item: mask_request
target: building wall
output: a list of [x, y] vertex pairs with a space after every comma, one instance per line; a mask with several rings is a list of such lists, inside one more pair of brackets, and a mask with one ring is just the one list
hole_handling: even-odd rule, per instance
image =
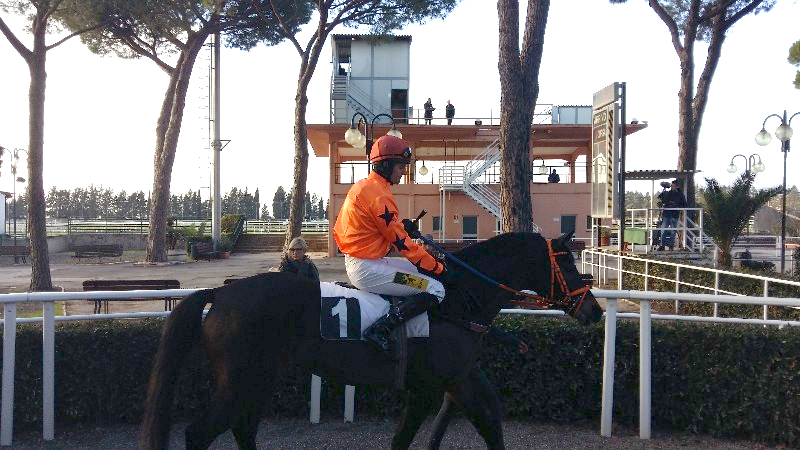
[[[444, 193], [444, 211], [442, 211], [439, 186], [428, 184], [401, 184], [391, 187], [401, 218], [415, 218], [423, 210], [428, 212], [421, 220], [420, 229], [423, 234], [432, 234], [436, 239], [459, 240], [463, 239], [464, 216], [477, 216], [478, 240], [489, 239], [497, 234], [497, 219], [464, 193], [459, 191], [452, 191]], [[589, 240], [591, 232], [586, 226], [587, 217], [590, 213], [590, 183], [532, 183], [531, 188], [534, 223], [540, 226], [544, 237], [553, 238], [560, 236], [562, 216], [575, 215], [575, 238]], [[334, 224], [351, 184], [332, 184], [329, 213], [330, 224]], [[433, 220], [434, 216], [440, 216], [444, 229], [444, 237], [433, 231]], [[329, 255], [335, 255], [337, 251], [330, 226]], [[494, 185], [495, 190], [499, 192], [499, 185]]]
[[[352, 92], [352, 95], [375, 115], [383, 113], [391, 115], [391, 93], [393, 89], [408, 90], [410, 73], [410, 42], [406, 40], [392, 41], [385, 41], [355, 40], [350, 44], [351, 58], [349, 78], [350, 85], [366, 94], [366, 99]], [[333, 100], [334, 113], [334, 123], [349, 123], [356, 111], [348, 105], [347, 100]]]

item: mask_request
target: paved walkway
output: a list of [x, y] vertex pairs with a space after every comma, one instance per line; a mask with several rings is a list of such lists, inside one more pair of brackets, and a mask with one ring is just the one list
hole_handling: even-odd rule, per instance
[[[78, 260], [72, 257], [72, 252], [51, 254], [50, 268], [52, 283], [56, 289], [73, 292], [82, 291], [82, 282], [91, 279], [178, 279], [182, 288], [208, 288], [221, 286], [227, 278], [242, 278], [266, 272], [279, 266], [282, 252], [260, 253], [235, 253], [228, 259], [217, 259], [209, 261], [193, 261], [183, 254], [170, 256], [170, 263], [144, 264], [144, 251], [126, 251], [122, 258], [104, 258], [100, 261], [92, 258]], [[26, 292], [30, 284], [31, 270], [29, 264], [14, 264], [12, 257], [1, 257], [0, 262], [0, 293]], [[343, 257], [329, 257], [323, 252], [310, 252], [309, 256], [318, 268], [321, 281], [348, 281]], [[157, 300], [140, 302], [111, 302], [109, 309], [110, 313], [145, 311], [163, 311], [163, 301]], [[92, 314], [94, 302], [89, 301], [72, 301], [65, 304], [66, 315]], [[638, 311], [638, 306], [629, 302], [620, 301], [619, 311]], [[599, 300], [601, 307], [605, 308], [605, 301]]]

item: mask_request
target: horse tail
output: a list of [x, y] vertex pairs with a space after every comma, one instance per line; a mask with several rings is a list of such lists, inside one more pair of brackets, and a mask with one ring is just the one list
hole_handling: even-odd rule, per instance
[[202, 313], [206, 304], [213, 302], [214, 290], [210, 289], [196, 292], [187, 297], [177, 305], [167, 319], [163, 327], [159, 347], [151, 371], [144, 408], [140, 449], [157, 450], [169, 448], [169, 415], [172, 403], [174, 390], [180, 368], [184, 358], [195, 344], [201, 342], [202, 332]]

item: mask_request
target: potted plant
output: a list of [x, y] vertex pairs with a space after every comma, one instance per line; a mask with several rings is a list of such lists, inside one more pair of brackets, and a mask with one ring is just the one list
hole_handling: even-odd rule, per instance
[[611, 235], [610, 228], [604, 227], [600, 227], [600, 245], [603, 246], [609, 246], [611, 242]]
[[230, 255], [233, 248], [233, 244], [230, 236], [222, 236], [219, 247], [219, 258], [226, 259], [230, 258]]

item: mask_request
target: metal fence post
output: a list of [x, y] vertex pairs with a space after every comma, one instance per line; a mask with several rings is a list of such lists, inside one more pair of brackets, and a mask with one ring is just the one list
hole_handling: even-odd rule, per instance
[[605, 437], [611, 437], [612, 429], [613, 397], [615, 362], [616, 317], [617, 299], [612, 299], [607, 299], [604, 347], [603, 364], [601, 419], [601, 435]]

